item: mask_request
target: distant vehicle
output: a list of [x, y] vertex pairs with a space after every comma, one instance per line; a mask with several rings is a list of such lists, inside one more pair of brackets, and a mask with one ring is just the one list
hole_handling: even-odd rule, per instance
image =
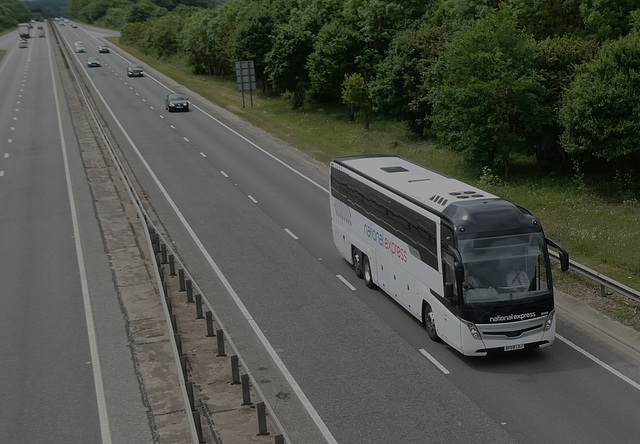
[[165, 102], [165, 106], [166, 110], [170, 112], [175, 111], [189, 111], [189, 102], [187, 98], [183, 95], [178, 93], [171, 93], [166, 96]]
[[19, 49], [20, 48], [27, 48], [28, 46], [27, 40], [23, 38], [20, 38], [18, 42]]
[[90, 67], [99, 67], [101, 66], [101, 62], [100, 61], [97, 57], [93, 56], [87, 58], [87, 66]]
[[78, 53], [85, 53], [86, 51], [86, 49], [84, 43], [80, 42], [76, 42], [75, 45], [75, 52]]
[[144, 73], [142, 66], [139, 65], [134, 63], [132, 63], [128, 65], [127, 69], [127, 73], [128, 77], [142, 77]]
[[110, 49], [108, 45], [99, 45], [99, 53], [110, 53]]
[[45, 34], [44, 29], [42, 25], [38, 25], [37, 27], [38, 37], [45, 37]]
[[71, 23], [71, 27], [73, 28], [77, 28], [77, 24], [75, 23]]
[[31, 37], [30, 33], [32, 26], [30, 23], [20, 23], [19, 25], [18, 23], [19, 37], [22, 38], [29, 38]]

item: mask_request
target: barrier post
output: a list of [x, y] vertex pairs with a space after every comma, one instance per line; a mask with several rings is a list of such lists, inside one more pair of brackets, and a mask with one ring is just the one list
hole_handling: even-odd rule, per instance
[[207, 337], [214, 337], [215, 335], [213, 328], [213, 318], [212, 313], [211, 311], [207, 311], [206, 313]]
[[175, 257], [172, 253], [170, 256], [169, 254], [169, 260], [170, 276], [174, 276], [176, 275], [175, 268]]
[[197, 294], [195, 298], [196, 304], [196, 319], [203, 319], [202, 302], [202, 295], [198, 294]]
[[267, 428], [266, 413], [266, 407], [264, 402], [258, 402], [256, 405], [258, 421], [258, 429], [259, 431], [257, 435], [260, 436], [266, 436], [270, 435], [270, 434]]
[[179, 269], [179, 290], [180, 292], [185, 291], [185, 276], [184, 269]]
[[237, 355], [230, 356], [231, 364], [232, 380], [231, 385], [236, 385], [240, 384], [239, 365], [239, 359]]
[[219, 357], [223, 357], [227, 356], [225, 352], [224, 337], [224, 331], [220, 329], [218, 330], [217, 331], [217, 342], [218, 352], [216, 356]]
[[248, 374], [243, 374], [241, 378], [242, 388], [242, 393], [243, 399], [242, 406], [253, 405], [251, 401], [250, 391], [250, 387], [249, 385], [250, 383]]
[[189, 280], [186, 280], [186, 286], [187, 298], [187, 302], [192, 303], [194, 302], [193, 295], [192, 287], [192, 283], [191, 279], [187, 279]]

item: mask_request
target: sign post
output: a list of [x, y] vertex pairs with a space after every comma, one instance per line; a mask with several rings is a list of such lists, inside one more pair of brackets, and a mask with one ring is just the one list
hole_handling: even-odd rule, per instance
[[236, 61], [235, 65], [238, 89], [242, 94], [243, 108], [245, 107], [245, 103], [244, 92], [248, 90], [250, 94], [251, 106], [253, 109], [253, 104], [252, 91], [256, 89], [256, 85], [254, 65], [254, 61]]

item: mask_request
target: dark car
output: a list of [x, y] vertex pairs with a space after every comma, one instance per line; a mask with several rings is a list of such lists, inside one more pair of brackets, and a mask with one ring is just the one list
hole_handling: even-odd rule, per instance
[[187, 98], [183, 95], [178, 93], [171, 93], [166, 96], [165, 102], [165, 107], [169, 112], [176, 111], [189, 111], [189, 102]]
[[142, 77], [144, 73], [142, 66], [132, 63], [128, 65], [127, 72], [128, 77]]
[[108, 45], [99, 45], [99, 53], [110, 53], [110, 49]]
[[96, 57], [92, 56], [87, 58], [87, 66], [90, 67], [100, 67], [101, 65], [100, 60]]

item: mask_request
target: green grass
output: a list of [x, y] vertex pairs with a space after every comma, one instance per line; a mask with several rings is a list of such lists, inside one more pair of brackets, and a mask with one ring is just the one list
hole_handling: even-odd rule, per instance
[[245, 95], [246, 107], [242, 108], [242, 99], [234, 81], [193, 75], [181, 62], [167, 63], [142, 54], [133, 48], [120, 45], [117, 38], [110, 38], [112, 43], [121, 47], [143, 62], [160, 71], [204, 97], [325, 163], [338, 156], [374, 153], [394, 153], [479, 187], [528, 208], [541, 221], [547, 236], [561, 243], [569, 252], [572, 259], [635, 289], [640, 289], [640, 207], [637, 202], [622, 203], [599, 195], [596, 190], [574, 184], [569, 178], [557, 173], [538, 175], [532, 172], [533, 167], [523, 162], [517, 166], [526, 173], [508, 180], [491, 176], [479, 178], [461, 163], [458, 155], [445, 149], [439, 149], [431, 142], [413, 138], [403, 124], [384, 121], [373, 121], [369, 130], [364, 130], [361, 125], [349, 122], [346, 110], [342, 107], [311, 106], [301, 111], [293, 111], [283, 99], [253, 93], [253, 109], [249, 105], [249, 95]]

